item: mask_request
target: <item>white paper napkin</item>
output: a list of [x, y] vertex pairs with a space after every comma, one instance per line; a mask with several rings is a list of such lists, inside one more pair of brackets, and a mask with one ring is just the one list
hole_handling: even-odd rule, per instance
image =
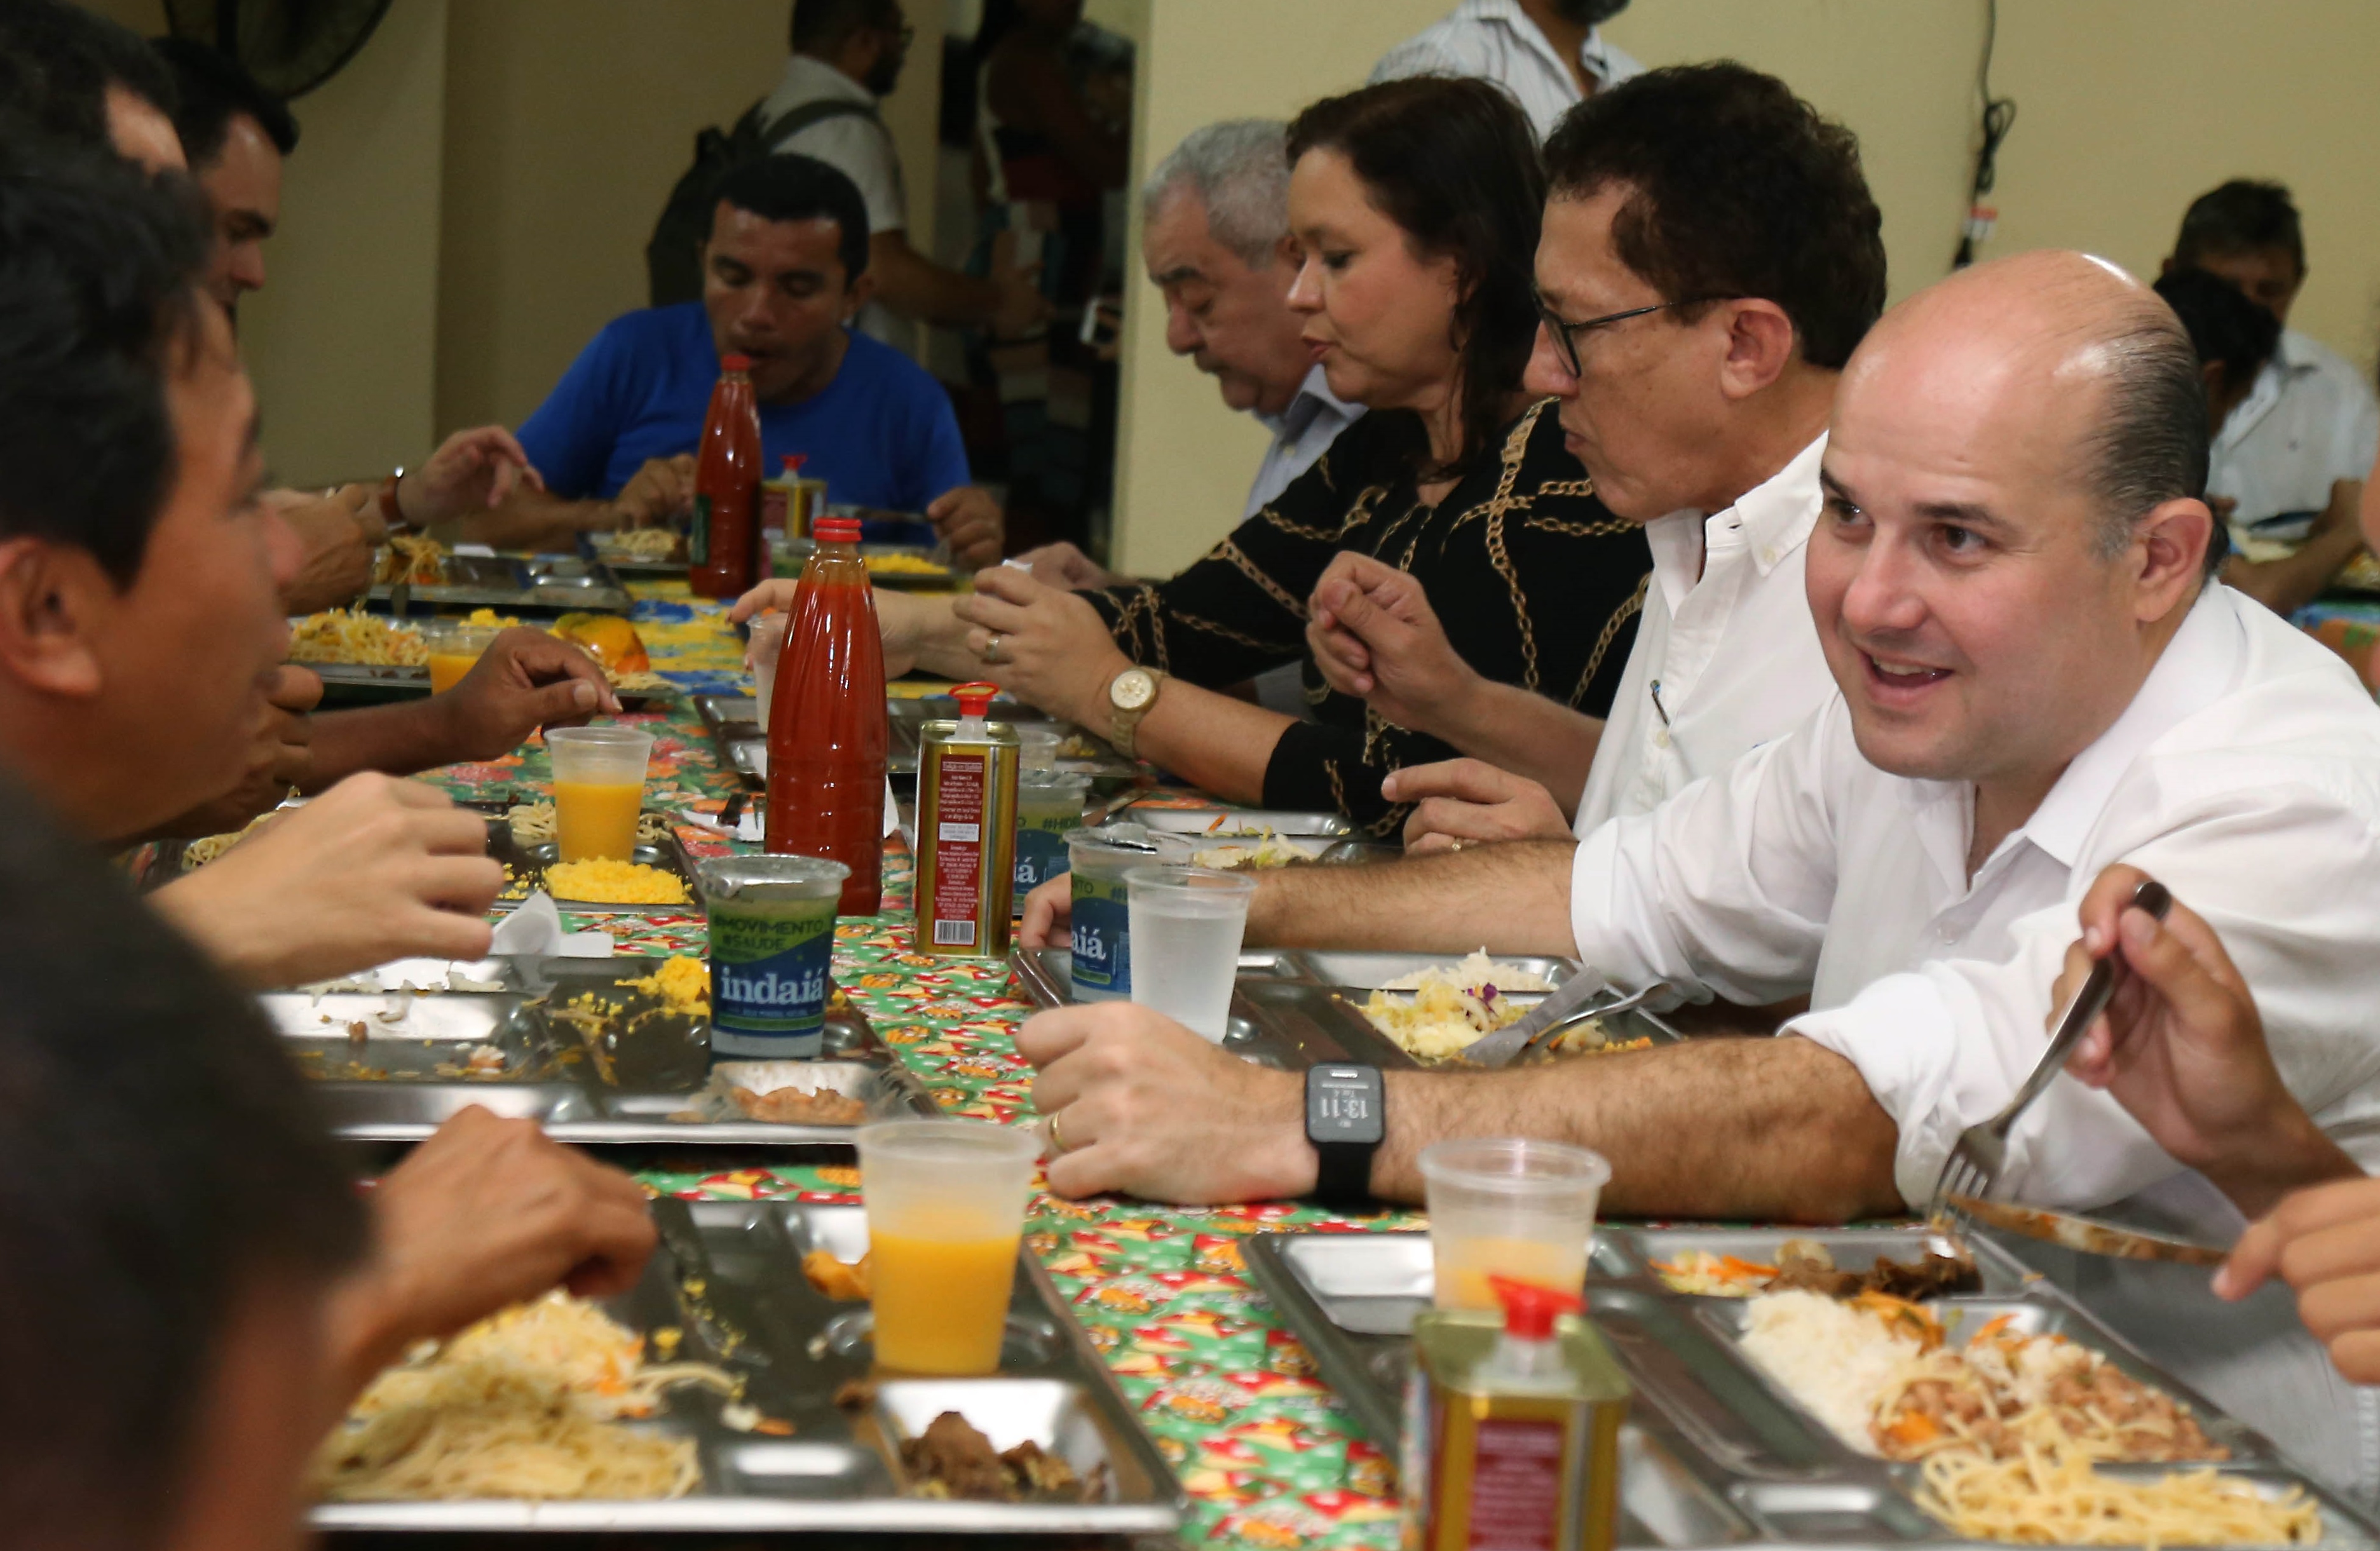
[[610, 935], [600, 930], [569, 933], [563, 931], [558, 909], [552, 899], [541, 890], [531, 893], [494, 930], [490, 952], [500, 955], [529, 957], [604, 958], [613, 956], [615, 945]]

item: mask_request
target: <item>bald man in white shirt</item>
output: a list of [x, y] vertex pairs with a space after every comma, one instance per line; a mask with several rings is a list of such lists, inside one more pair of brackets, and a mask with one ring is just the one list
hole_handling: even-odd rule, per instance
[[[1415, 1153], [1438, 1136], [1519, 1133], [1584, 1140], [1614, 1159], [1609, 1198], [1620, 1212], [1828, 1219], [1924, 1204], [1958, 1130], [1997, 1109], [2036, 1060], [2077, 902], [2104, 865], [2135, 860], [2216, 923], [2262, 1000], [2291, 1091], [2347, 1147], [2380, 1151], [2380, 1044], [2367, 1033], [2380, 975], [2380, 710], [2335, 658], [2203, 576], [2213, 520], [2202, 499], [2205, 424], [2187, 336], [2154, 295], [2095, 259], [2042, 252], [1966, 271], [1888, 314], [1847, 370], [1825, 460], [1828, 499], [1806, 560], [1811, 607], [1840, 693], [1796, 731], [1645, 815], [1609, 824], [1585, 843], [1524, 842], [1395, 865], [1266, 878], [1249, 916], [1253, 940], [1579, 954], [1624, 987], [1663, 982], [1757, 1002], [1808, 989], [1815, 1008], [1774, 1039], [1717, 1040], [1498, 1077], [1389, 1074], [1386, 1140], [1370, 1169], [1378, 1196], [1416, 1198]], [[1137, 1008], [1066, 1009], [1028, 1024], [1021, 1045], [1043, 1070], [1036, 1101], [1063, 1125], [1053, 1184], [1199, 1201], [1300, 1194], [1317, 1180], [1293, 1077], [1248, 1066]], [[2014, 1134], [2006, 1181], [2028, 1200], [2086, 1206], [2126, 1196], [2179, 1168], [2104, 1098], [2060, 1084]]]

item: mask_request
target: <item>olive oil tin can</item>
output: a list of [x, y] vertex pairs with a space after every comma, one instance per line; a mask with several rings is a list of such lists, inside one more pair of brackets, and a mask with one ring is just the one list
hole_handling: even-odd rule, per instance
[[1013, 921], [1017, 785], [1021, 744], [1012, 724], [979, 720], [991, 685], [979, 697], [965, 692], [978, 686], [960, 686], [963, 720], [926, 721], [920, 725], [917, 823], [916, 950], [921, 953], [971, 957], [1003, 957], [1009, 950]]

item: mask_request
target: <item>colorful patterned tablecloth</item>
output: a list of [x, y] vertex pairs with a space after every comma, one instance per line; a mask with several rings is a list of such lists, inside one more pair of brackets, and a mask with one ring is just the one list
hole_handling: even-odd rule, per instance
[[[1246, 1235], [1294, 1227], [1362, 1232], [1419, 1226], [1410, 1213], [1352, 1220], [1293, 1203], [1185, 1211], [1113, 1198], [1070, 1202], [1038, 1191], [1028, 1212], [1027, 1237], [1194, 1500], [1184, 1541], [1230, 1546], [1389, 1547], [1397, 1542], [1394, 1469], [1314, 1375], [1311, 1360], [1249, 1279], [1239, 1248]], [[1036, 1123], [1030, 1067], [1015, 1050], [1014, 1032], [1033, 1007], [1016, 995], [1005, 964], [915, 954], [907, 903], [913, 867], [896, 839], [888, 854], [884, 913], [838, 925], [835, 979], [949, 1114], [1014, 1125]], [[719, 605], [690, 598], [682, 584], [638, 584], [634, 620], [658, 671], [688, 694], [668, 711], [620, 719], [651, 725], [656, 736], [649, 803], [710, 810], [735, 788], [691, 706], [692, 694], [750, 694], [738, 639]], [[650, 1172], [640, 1177], [656, 1193], [698, 1199], [857, 1200], [856, 1167], [784, 1164], [740, 1154], [708, 1174]], [[567, 929], [604, 929], [625, 953], [704, 952], [704, 921], [695, 915], [567, 915]], [[550, 791], [550, 765], [540, 743], [496, 762], [448, 768], [434, 777], [462, 796], [517, 788], [526, 796]], [[713, 854], [728, 846], [698, 828], [681, 826], [682, 839]]]

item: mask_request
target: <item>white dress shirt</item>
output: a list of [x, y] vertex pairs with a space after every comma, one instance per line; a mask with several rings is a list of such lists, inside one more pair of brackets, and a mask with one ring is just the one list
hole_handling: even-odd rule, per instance
[[[1541, 143], [1549, 135], [1561, 115], [1584, 98], [1570, 67], [1516, 0], [1463, 0], [1447, 18], [1391, 49], [1372, 69], [1370, 83], [1433, 74], [1484, 79], [1506, 88], [1529, 118]], [[1604, 40], [1598, 29], [1590, 30], [1579, 51], [1579, 63], [1600, 88], [1615, 85], [1645, 71], [1640, 63]]]
[[[832, 165], [850, 178], [863, 198], [871, 234], [906, 230], [905, 186], [898, 155], [887, 127], [880, 121], [846, 114], [807, 127], [776, 148], [778, 153], [805, 155]], [[762, 103], [761, 123], [768, 124], [797, 107], [823, 100], [849, 101], [877, 109], [879, 100], [861, 84], [825, 62], [808, 55], [793, 55], [779, 85]], [[905, 350], [915, 347], [915, 333], [879, 301], [870, 300], [856, 320], [863, 333]]]
[[2228, 518], [2237, 537], [2292, 540], [2302, 537], [2310, 516], [2327, 508], [2336, 481], [2365, 479], [2380, 445], [2380, 404], [2362, 374], [2326, 346], [2293, 330], [2283, 330], [2274, 357], [2260, 374], [2249, 396], [2232, 410], [2212, 442], [2208, 493], [2230, 497], [2239, 503]]
[[[2228, 588], [2204, 593], [2116, 723], [2073, 760], [2032, 817], [1968, 878], [1973, 786], [1888, 775], [1860, 757], [1840, 695], [1794, 731], [1646, 815], [1609, 824], [1581, 843], [1571, 903], [1579, 954], [1620, 983], [1699, 986], [1753, 1006], [1809, 990], [1814, 1010], [1787, 1027], [1850, 1059], [1900, 1128], [1896, 1180], [1910, 1203], [1924, 1204], [1960, 1131], [2000, 1109], [2043, 1053], [2052, 987], [2077, 930], [2076, 905], [2103, 866], [2120, 859], [2140, 866], [2210, 922], [2255, 994], [2282, 1076], [2328, 1133], [2368, 1168], [2380, 1161], [2380, 711], [2352, 673], [2320, 645]], [[2085, 1209], [2130, 1196], [2180, 1169], [2110, 1098], [2061, 1077], [2011, 1134], [2003, 1179], [2020, 1199]]]
[[1364, 415], [1365, 406], [1339, 399], [1330, 389], [1323, 367], [1312, 367], [1290, 405], [1279, 416], [1252, 411], [1252, 415], [1274, 435], [1249, 491], [1242, 520], [1251, 519], [1316, 463], [1342, 431]]
[[1818, 472], [1827, 439], [1823, 433], [1776, 474], [1717, 515], [1678, 511], [1645, 525], [1654, 563], [1636, 636], [1586, 782], [1574, 826], [1581, 838], [1612, 818], [1648, 811], [1694, 781], [1717, 772], [1761, 744], [1784, 736], [1835, 693], [1803, 591], [1805, 546], [1823, 504]]

